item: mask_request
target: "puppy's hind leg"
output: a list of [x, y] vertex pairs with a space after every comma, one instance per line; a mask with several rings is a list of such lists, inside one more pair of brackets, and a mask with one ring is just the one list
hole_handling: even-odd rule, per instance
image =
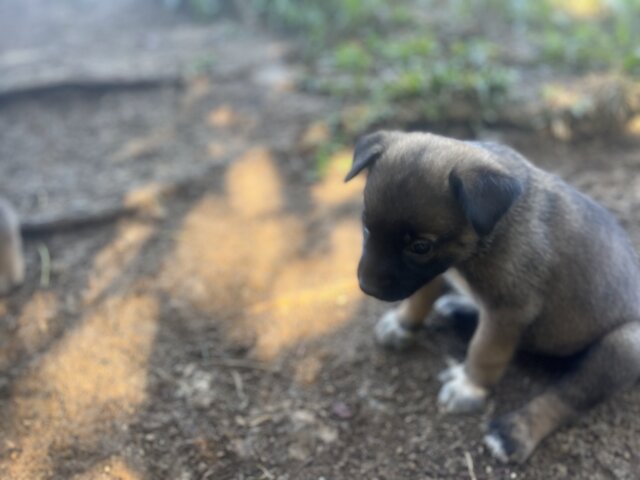
[[634, 384], [640, 377], [640, 322], [631, 322], [620, 326], [602, 338], [589, 348], [573, 370], [545, 393], [534, 399], [518, 411], [500, 417], [490, 423], [485, 439], [485, 443], [496, 457], [505, 462], [522, 462], [527, 459], [541, 441], [560, 426], [592, 407], [612, 394]]
[[377, 343], [383, 347], [398, 351], [405, 350], [413, 346], [417, 338], [417, 334], [427, 315], [431, 310], [436, 299], [443, 293], [444, 283], [442, 278], [438, 277], [417, 291], [411, 296], [403, 301], [395, 308], [385, 313], [377, 323], [374, 332]]

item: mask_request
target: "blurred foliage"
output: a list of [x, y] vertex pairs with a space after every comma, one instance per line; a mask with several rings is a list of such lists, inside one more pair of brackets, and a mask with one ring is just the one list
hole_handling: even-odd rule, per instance
[[[259, 21], [271, 29], [292, 36], [302, 59], [310, 66], [303, 87], [342, 99], [346, 105], [361, 105], [340, 121], [339, 130], [347, 134], [388, 119], [414, 124], [464, 118], [473, 123], [491, 120], [497, 110], [532, 77], [550, 78], [596, 71], [640, 76], [640, 0], [395, 0], [279, 0], [184, 0], [198, 16], [219, 16], [222, 3], [238, 15]], [[323, 159], [339, 146], [331, 145], [317, 155]]]
[[[338, 71], [359, 74], [386, 67], [393, 69], [412, 67], [398, 82], [400, 91], [404, 85], [410, 91], [431, 83], [414, 71], [423, 66], [425, 59], [440, 60], [438, 69], [448, 71], [445, 75], [456, 82], [465, 65], [476, 68], [482, 60], [494, 66], [483, 73], [492, 77], [497, 70], [507, 67], [501, 52], [510, 48], [512, 41], [527, 43], [535, 49], [534, 60], [540, 63], [551, 63], [558, 68], [571, 70], [614, 69], [631, 73], [640, 73], [640, 0], [398, 0], [393, 2], [379, 0], [163, 0], [168, 6], [187, 6], [196, 16], [208, 18], [230, 10], [250, 12], [271, 28], [294, 34], [308, 59], [312, 61], [330, 54]], [[498, 84], [504, 84], [504, 72], [499, 72]], [[466, 78], [462, 83], [474, 83], [472, 79]], [[423, 77], [430, 77], [432, 72], [423, 72]], [[450, 60], [454, 65], [442, 66]], [[454, 49], [451, 41], [458, 43]]]
[[462, 0], [460, 4], [460, 13], [464, 16], [475, 18], [491, 15], [513, 28], [513, 34], [518, 34], [535, 48], [535, 62], [551, 64], [556, 69], [574, 72], [582, 72], [607, 69], [632, 74], [640, 74], [640, 0], [544, 0], [533, 2], [521, 0], [486, 0], [480, 1]]

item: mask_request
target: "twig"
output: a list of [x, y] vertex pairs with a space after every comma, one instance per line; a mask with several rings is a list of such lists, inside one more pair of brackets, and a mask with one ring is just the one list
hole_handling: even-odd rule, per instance
[[269, 480], [272, 480], [276, 478], [267, 468], [262, 465], [258, 465], [258, 468], [262, 471], [262, 475], [261, 478], [265, 478]]
[[46, 244], [40, 243], [37, 248], [39, 254], [41, 265], [40, 285], [44, 288], [48, 287], [50, 283], [50, 273], [51, 269], [50, 254]]
[[247, 407], [248, 403], [248, 397], [244, 391], [242, 378], [237, 371], [233, 370], [231, 373], [240, 403], [239, 407], [242, 411]]
[[466, 461], [469, 474], [471, 480], [477, 480], [475, 473], [474, 467], [473, 460], [470, 453], [466, 450], [464, 454]]
[[210, 365], [228, 368], [240, 368], [258, 370], [275, 374], [279, 374], [280, 372], [278, 369], [267, 366], [249, 362], [237, 359], [217, 359], [210, 361]]
[[177, 383], [177, 380], [172, 376], [168, 374], [161, 369], [156, 369], [152, 372], [155, 374], [161, 379], [170, 383]]
[[[314, 461], [314, 460], [313, 456], [301, 464], [292, 472], [295, 479], [295, 476], [303, 470], [310, 466]], [[343, 453], [343, 457], [344, 459], [344, 455]]]

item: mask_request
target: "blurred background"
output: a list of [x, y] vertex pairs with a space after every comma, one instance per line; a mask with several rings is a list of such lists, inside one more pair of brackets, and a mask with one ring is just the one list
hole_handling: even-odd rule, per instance
[[[436, 409], [437, 376], [447, 357], [462, 358], [466, 346], [447, 332], [428, 330], [414, 351], [399, 356], [376, 349], [370, 334], [376, 318], [390, 306], [363, 297], [354, 276], [361, 242], [359, 218], [363, 177], [343, 185], [357, 135], [378, 128], [417, 129], [507, 143], [541, 166], [559, 174], [611, 208], [640, 247], [640, 0], [401, 0], [0, 0], [0, 195], [12, 202], [21, 216], [27, 262], [26, 284], [0, 301], [0, 479], [333, 479], [636, 478], [640, 467], [640, 394], [629, 391], [547, 441], [524, 468], [496, 465], [481, 444], [481, 418], [441, 416]], [[527, 364], [514, 367], [496, 393], [498, 413], [516, 407], [550, 381], [549, 371]]]

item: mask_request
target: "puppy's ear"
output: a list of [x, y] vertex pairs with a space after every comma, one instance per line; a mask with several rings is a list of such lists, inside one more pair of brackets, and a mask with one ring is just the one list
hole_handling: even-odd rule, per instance
[[380, 131], [360, 137], [356, 144], [351, 170], [347, 174], [344, 181], [348, 182], [365, 168], [370, 167], [377, 160], [387, 147], [388, 132]]
[[510, 208], [523, 191], [523, 186], [519, 180], [505, 173], [486, 167], [478, 167], [470, 169], [453, 169], [449, 177], [449, 183], [454, 196], [462, 208], [475, 231], [481, 236], [489, 234], [500, 219]]

